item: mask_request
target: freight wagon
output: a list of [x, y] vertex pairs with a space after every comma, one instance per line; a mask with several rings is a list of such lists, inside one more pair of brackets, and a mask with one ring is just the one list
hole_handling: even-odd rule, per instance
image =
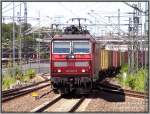
[[95, 69], [97, 73], [96, 75], [99, 75], [99, 79], [100, 78], [104, 76], [110, 75], [114, 73], [117, 73], [121, 67], [122, 65], [127, 64], [128, 64], [128, 52], [126, 51], [124, 52], [112, 50], [107, 50], [103, 48], [100, 47], [101, 44], [96, 44], [97, 49], [95, 53], [97, 54], [97, 56], [96, 60], [95, 60], [97, 64], [96, 63]]

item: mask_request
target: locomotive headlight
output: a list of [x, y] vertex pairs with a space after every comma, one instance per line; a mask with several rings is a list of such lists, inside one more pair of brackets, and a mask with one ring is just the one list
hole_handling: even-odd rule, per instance
[[82, 69], [82, 72], [85, 72], [85, 69]]
[[58, 69], [58, 72], [61, 72], [61, 69]]
[[75, 58], [73, 54], [71, 57], [71, 58]]

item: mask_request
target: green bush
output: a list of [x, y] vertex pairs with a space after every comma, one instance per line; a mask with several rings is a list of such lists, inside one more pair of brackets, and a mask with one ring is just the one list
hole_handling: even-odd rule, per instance
[[[9, 89], [11, 85], [16, 83], [16, 80], [21, 80], [23, 74], [21, 70], [20, 70], [18, 66], [15, 66], [14, 70], [11, 66], [10, 66], [2, 76], [2, 88], [5, 89]], [[14, 75], [15, 73], [15, 77]]]
[[9, 75], [6, 75], [2, 77], [2, 89], [5, 90], [5, 89], [9, 89], [11, 85], [16, 83], [16, 79], [13, 77]]
[[134, 90], [140, 91], [144, 91], [146, 88], [145, 89], [146, 83], [148, 81], [148, 77], [146, 73], [148, 73], [147, 70], [141, 69], [135, 74], [134, 78], [135, 76], [135, 85]]
[[122, 73], [126, 72], [127, 74], [128, 70], [128, 64], [124, 64], [121, 68], [120, 73]]
[[[33, 76], [34, 78], [36, 74], [35, 70], [32, 69], [28, 69], [23, 75], [23, 73], [19, 67], [19, 66], [16, 65], [14, 69], [11, 67], [8, 68], [6, 72], [2, 75], [2, 89], [9, 89], [11, 85], [16, 83], [16, 80], [25, 81], [27, 81], [33, 78]], [[15, 72], [15, 77], [14, 75]]]
[[21, 81], [23, 77], [23, 73], [19, 67], [20, 66], [16, 66], [14, 70], [15, 74], [15, 77], [16, 79]]
[[[8, 67], [8, 68], [4, 74], [5, 75], [14, 76], [14, 77], [18, 78], [20, 75], [20, 78], [23, 74], [21, 70], [18, 65], [15, 65], [15, 68], [11, 67]], [[15, 73], [15, 76], [14, 75]]]
[[26, 81], [30, 80], [29, 76], [28, 76], [24, 74], [22, 77], [21, 81], [28, 82]]
[[135, 87], [135, 82], [136, 76], [135, 78], [134, 74], [129, 74], [126, 80], [126, 85], [130, 87], [132, 89], [136, 88]]
[[25, 72], [25, 77], [28, 78], [28, 76], [30, 80], [31, 79], [35, 77], [36, 75], [36, 73], [34, 69], [30, 68]]
[[125, 65], [125, 68], [124, 66], [122, 70], [121, 68], [121, 74], [118, 75], [116, 79], [118, 80], [119, 84], [123, 85], [124, 86], [129, 87], [134, 90], [138, 91], [142, 91], [142, 92], [146, 90], [148, 88], [146, 84], [148, 81], [148, 77], [147, 73], [148, 73], [147, 69], [139, 69], [136, 73], [132, 73], [128, 74], [127, 75], [126, 79], [123, 79], [123, 72], [127, 71], [127, 67]]
[[119, 84], [123, 85], [123, 76], [120, 74], [118, 74], [116, 78], [118, 80]]

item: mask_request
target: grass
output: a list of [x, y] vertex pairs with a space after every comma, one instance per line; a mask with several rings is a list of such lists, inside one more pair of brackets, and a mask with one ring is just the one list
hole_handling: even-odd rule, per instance
[[35, 77], [36, 75], [36, 73], [34, 69], [30, 68], [25, 72], [24, 77], [25, 82], [27, 78], [28, 79], [31, 79]]
[[[12, 69], [11, 65], [9, 62], [9, 66], [7, 70], [2, 76], [2, 88], [3, 90], [10, 89], [10, 87], [16, 83], [17, 81], [18, 80], [22, 82], [26, 82], [35, 77], [36, 75], [36, 74], [35, 70], [31, 69], [32, 68], [27, 69], [25, 73], [23, 73], [19, 67], [20, 66], [17, 66], [16, 64], [15, 69]], [[15, 77], [14, 75], [15, 72]]]
[[16, 83], [16, 79], [13, 77], [9, 75], [5, 75], [4, 77], [3, 75], [2, 82], [2, 89], [5, 90], [9, 89], [11, 85], [15, 84]]
[[[143, 68], [139, 69], [136, 73], [129, 73], [127, 72], [128, 66], [126, 65], [122, 67], [120, 71], [120, 74], [116, 77], [118, 78], [116, 78], [119, 83], [120, 83], [120, 85], [130, 88], [133, 90], [143, 92], [148, 89], [147, 83], [148, 81], [148, 74], [147, 76], [148, 70], [146, 69], [141, 69]], [[126, 78], [123, 77], [123, 73], [126, 73], [127, 74]]]

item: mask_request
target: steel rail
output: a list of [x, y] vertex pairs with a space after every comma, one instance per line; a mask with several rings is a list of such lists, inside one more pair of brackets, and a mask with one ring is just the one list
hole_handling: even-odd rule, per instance
[[[3, 94], [2, 93], [2, 97], [5, 97], [13, 95], [19, 94], [23, 92], [31, 90], [36, 88], [38, 87], [34, 86], [33, 87], [22, 89], [17, 91], [13, 91]], [[42, 86], [44, 86], [43, 84]], [[49, 83], [48, 82], [48, 84], [49, 84]], [[38, 86], [38, 85], [37, 84], [37, 86]]]
[[[62, 99], [64, 95], [58, 95], [53, 98], [52, 99], [52, 100], [45, 102], [39, 106], [30, 111], [31, 112], [45, 112], [43, 111], [47, 109], [48, 108], [49, 108], [55, 104]], [[83, 97], [73, 105], [69, 110], [69, 111], [66, 112], [75, 112], [83, 101], [84, 101], [85, 97]]]
[[41, 78], [42, 76], [45, 80], [43, 81], [42, 81], [32, 84], [22, 87], [18, 88], [10, 89], [2, 91], [2, 95], [7, 94], [11, 92], [19, 91], [20, 90], [28, 88], [34, 86], [38, 85], [42, 83], [48, 82], [50, 80], [45, 78], [46, 77], [43, 77], [45, 74], [47, 74], [47, 73], [43, 73], [42, 75], [41, 73]]
[[85, 97], [82, 97], [70, 110], [67, 112], [75, 112], [81, 104], [85, 99]]
[[58, 95], [53, 98], [52, 99], [52, 100], [45, 102], [39, 106], [30, 111], [31, 112], [43, 112], [43, 111], [57, 102], [61, 99], [62, 99], [62, 95]]
[[16, 98], [27, 94], [37, 90], [41, 89], [50, 85], [51, 84], [45, 84], [45, 85], [35, 88], [27, 90], [22, 92], [11, 94], [10, 96], [2, 97], [2, 102], [5, 102]]
[[117, 86], [113, 84], [109, 84], [111, 83], [107, 84], [98, 84], [97, 88], [98, 86], [98, 89], [108, 92], [117, 94], [122, 95], [127, 95], [132, 97], [143, 98], [148, 98], [148, 97], [147, 93], [134, 91], [132, 90], [122, 89], [122, 88]]
[[6, 90], [2, 91], [2, 95], [8, 94], [16, 91], [20, 91], [20, 90], [28, 88], [34, 86], [38, 85], [42, 83], [48, 82], [50, 80], [43, 80], [45, 81], [41, 81], [30, 85], [18, 88]]

